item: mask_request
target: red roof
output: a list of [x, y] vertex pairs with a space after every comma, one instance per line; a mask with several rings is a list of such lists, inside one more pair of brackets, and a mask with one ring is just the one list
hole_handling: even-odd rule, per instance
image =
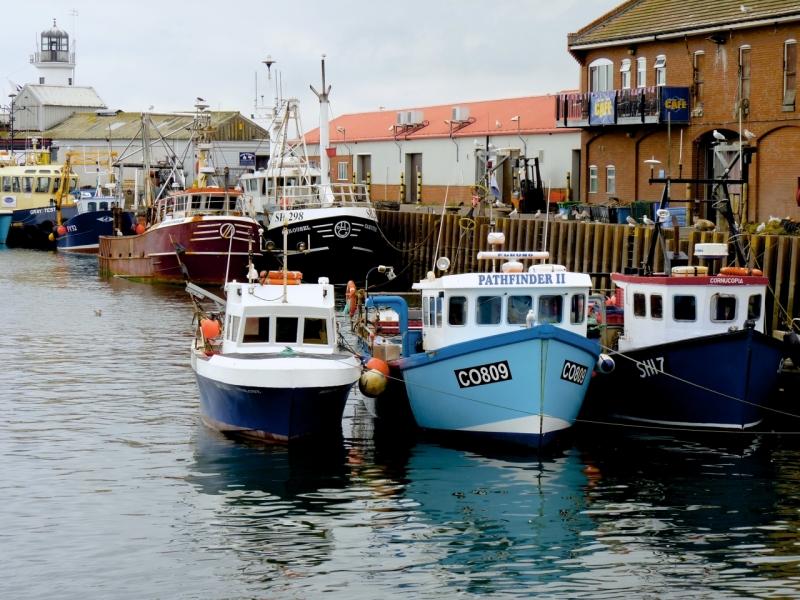
[[[468, 107], [471, 123], [454, 132], [454, 137], [473, 137], [505, 135], [517, 135], [518, 123], [510, 119], [519, 115], [519, 132], [524, 134], [563, 133], [577, 130], [556, 128], [555, 117], [556, 95], [547, 95], [508, 99], [473, 102], [401, 109], [403, 111], [423, 111], [423, 118], [429, 124], [410, 132], [397, 131], [397, 139], [412, 139], [445, 138], [450, 136], [450, 126], [444, 120], [451, 120], [453, 106]], [[331, 143], [393, 140], [395, 134], [391, 127], [397, 123], [397, 110], [384, 110], [380, 111], [343, 115], [329, 122], [329, 134]], [[319, 127], [306, 134], [306, 143], [319, 144]], [[345, 129], [344, 134], [338, 131], [338, 126]]]

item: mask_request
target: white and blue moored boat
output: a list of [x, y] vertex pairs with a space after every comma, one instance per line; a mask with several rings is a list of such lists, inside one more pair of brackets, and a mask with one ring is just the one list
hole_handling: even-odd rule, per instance
[[361, 374], [361, 362], [353, 353], [344, 351], [340, 344], [334, 308], [334, 289], [324, 277], [316, 284], [301, 283], [301, 273], [285, 271], [263, 272], [260, 281], [226, 283], [227, 302], [192, 284], [186, 288], [194, 296], [212, 299], [224, 310], [219, 321], [202, 322], [192, 346], [191, 359], [200, 394], [200, 410], [203, 421], [214, 429], [262, 440], [285, 442], [339, 427], [349, 391]]
[[412, 287], [421, 292], [423, 309], [422, 350], [394, 361], [402, 372], [414, 417], [421, 428], [442, 432], [453, 432], [541, 448], [575, 423], [595, 367], [605, 370], [613, 369], [613, 362], [600, 354], [600, 346], [587, 339], [586, 308], [591, 282], [589, 275], [569, 272], [561, 265], [535, 264], [526, 273], [518, 259], [547, 259], [547, 252], [481, 252], [478, 259], [509, 259], [500, 272], [436, 276], [432, 273]]

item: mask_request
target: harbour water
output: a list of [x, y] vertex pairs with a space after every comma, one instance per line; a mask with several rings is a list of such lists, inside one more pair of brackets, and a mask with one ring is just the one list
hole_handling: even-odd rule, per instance
[[197, 391], [189, 364], [192, 307], [182, 287], [152, 286], [97, 276], [97, 257], [2, 249], [0, 253], [0, 295], [3, 307], [0, 439], [0, 555], [5, 568], [0, 587], [1, 598], [255, 598], [376, 597], [439, 598], [459, 596], [563, 598], [695, 598], [800, 597], [800, 436], [760, 434], [709, 439], [586, 425], [541, 456], [445, 445], [372, 418], [356, 392], [349, 400], [340, 437], [292, 450], [230, 440], [205, 427], [199, 420]]

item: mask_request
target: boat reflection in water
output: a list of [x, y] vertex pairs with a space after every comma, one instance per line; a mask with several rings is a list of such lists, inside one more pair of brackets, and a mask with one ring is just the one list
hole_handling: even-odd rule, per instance
[[685, 595], [702, 588], [721, 597], [766, 593], [800, 596], [800, 584], [793, 578], [800, 555], [794, 545], [800, 520], [792, 497], [800, 496], [800, 481], [785, 474], [797, 468], [795, 451], [786, 453], [782, 470], [783, 490], [779, 492], [772, 458], [779, 455], [755, 443], [734, 453], [668, 437], [616, 437], [612, 441], [576, 439], [575, 446], [554, 448], [550, 455], [502, 455], [428, 443], [347, 438], [323, 447], [299, 447], [300, 451], [233, 442], [204, 427], [198, 429], [195, 474], [189, 479], [207, 499], [199, 502], [214, 512], [202, 519], [221, 541], [215, 551], [232, 552], [238, 565], [229, 575], [256, 593], [308, 598], [324, 592], [415, 597], [440, 597], [452, 594], [482, 594], [604, 598]]

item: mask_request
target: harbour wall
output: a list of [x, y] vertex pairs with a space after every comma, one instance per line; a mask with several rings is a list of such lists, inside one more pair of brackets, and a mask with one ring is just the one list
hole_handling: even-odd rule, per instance
[[[610, 293], [614, 287], [609, 274], [631, 267], [640, 267], [647, 256], [654, 230], [650, 227], [554, 220], [547, 223], [539, 219], [496, 218], [494, 231], [503, 231], [506, 240], [502, 250], [529, 251], [542, 250], [546, 228], [547, 234], [546, 246], [552, 263], [564, 265], [567, 270], [591, 274], [594, 289]], [[490, 217], [466, 218], [458, 214], [437, 214], [416, 212], [377, 211], [379, 225], [386, 240], [392, 247], [389, 257], [399, 280], [394, 284], [409, 289], [412, 283], [424, 278], [439, 256], [447, 256], [451, 262], [450, 273], [485, 272], [492, 270], [492, 261], [477, 261], [477, 252], [489, 250], [487, 238], [490, 228]], [[743, 243], [751, 248], [750, 267], [761, 269], [771, 280], [765, 304], [767, 330], [786, 329], [785, 323], [800, 315], [800, 236], [743, 236]], [[708, 265], [710, 274], [715, 274], [723, 267], [735, 264], [733, 256], [717, 261], [705, 261], [694, 257], [694, 244], [710, 242], [725, 243], [729, 235], [724, 232], [702, 232], [692, 231], [687, 239], [680, 239], [680, 249], [690, 257], [690, 265]], [[656, 244], [655, 265], [657, 271], [664, 269], [664, 257], [661, 247]], [[674, 248], [673, 232], [669, 229], [666, 233], [668, 251]]]

